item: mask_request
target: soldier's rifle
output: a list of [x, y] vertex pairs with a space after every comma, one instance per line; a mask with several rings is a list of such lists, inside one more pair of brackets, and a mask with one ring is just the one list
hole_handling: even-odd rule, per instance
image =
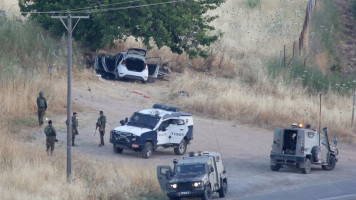
[[95, 137], [97, 129], [98, 128], [98, 124], [96, 124], [96, 128], [94, 134]]

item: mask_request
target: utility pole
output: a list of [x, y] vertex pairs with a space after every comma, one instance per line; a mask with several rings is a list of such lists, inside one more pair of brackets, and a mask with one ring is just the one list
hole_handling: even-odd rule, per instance
[[[90, 17], [88, 16], [72, 16], [68, 11], [67, 16], [53, 16], [50, 18], [59, 19], [67, 30], [68, 40], [68, 71], [67, 76], [68, 74], [67, 81], [67, 133], [67, 182], [70, 182], [71, 172], [71, 147], [72, 129], [72, 125], [71, 114], [72, 110], [71, 97], [71, 90], [72, 64], [72, 33], [76, 26], [80, 20], [81, 19], [87, 19]], [[72, 29], [72, 18], [74, 19], [78, 19], [76, 23]], [[64, 20], [66, 17], [68, 21], [66, 26], [65, 22], [64, 24], [63, 18]]]

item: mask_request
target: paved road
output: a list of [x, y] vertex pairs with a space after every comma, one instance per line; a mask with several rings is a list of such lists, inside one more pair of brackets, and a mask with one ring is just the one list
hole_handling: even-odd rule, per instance
[[[219, 121], [198, 116], [194, 116], [194, 140], [188, 147], [188, 151], [219, 151], [222, 155], [228, 174], [228, 180], [229, 186], [228, 199], [265, 199], [332, 199], [336, 197], [342, 199], [355, 199], [354, 194], [356, 190], [356, 181], [349, 178], [356, 178], [356, 146], [344, 144], [339, 144], [340, 152], [339, 161], [334, 171], [323, 171], [320, 166], [313, 166], [311, 174], [302, 174], [295, 168], [283, 168], [278, 172], [270, 171], [269, 156], [273, 134], [272, 131], [235, 124], [231, 122]], [[75, 83], [73, 90], [74, 101], [83, 106], [78, 113], [80, 134], [77, 138], [78, 147], [73, 148], [73, 153], [85, 155], [95, 159], [113, 162], [120, 164], [130, 163], [139, 166], [155, 166], [159, 164], [172, 165], [172, 160], [181, 158], [173, 153], [173, 149], [161, 149], [155, 152], [150, 159], [142, 159], [138, 153], [124, 150], [123, 154], [115, 154], [112, 149], [112, 145], [108, 141], [109, 130], [119, 125], [120, 120], [131, 115], [135, 111], [150, 107], [157, 102], [162, 102], [166, 101], [160, 97], [167, 97], [167, 91], [157, 84], [147, 84], [143, 90], [140, 84], [127, 84], [121, 83], [121, 87], [104, 83], [91, 86], [92, 94], [88, 92], [86, 84]], [[99, 136], [93, 137], [95, 125], [99, 110], [103, 110], [108, 122], [105, 138], [106, 147], [98, 147], [99, 141]], [[59, 150], [65, 151], [66, 138], [64, 133], [65, 128], [64, 123], [57, 126], [60, 131], [64, 132], [58, 136], [60, 142]], [[131, 87], [130, 90], [138, 90], [151, 96], [150, 100], [128, 91], [124, 87]], [[44, 134], [38, 133], [39, 141], [43, 141]], [[63, 119], [56, 119], [56, 121], [66, 121]], [[100, 89], [105, 86], [105, 90]]]

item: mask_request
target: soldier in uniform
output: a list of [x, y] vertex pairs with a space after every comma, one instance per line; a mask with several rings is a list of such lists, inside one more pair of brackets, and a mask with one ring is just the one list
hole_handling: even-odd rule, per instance
[[37, 98], [38, 114], [39, 126], [42, 126], [43, 124], [43, 119], [45, 112], [47, 108], [47, 104], [46, 100], [43, 96], [43, 92], [41, 91], [39, 94], [38, 98]]
[[99, 114], [100, 115], [97, 121], [96, 127], [98, 128], [99, 127], [100, 138], [100, 142], [99, 147], [104, 146], [104, 138], [105, 130], [106, 118], [103, 114], [103, 111], [100, 111]]
[[46, 137], [46, 151], [49, 156], [49, 150], [51, 155], [53, 154], [53, 153], [56, 140], [56, 131], [52, 124], [52, 120], [49, 120], [47, 125], [44, 130]]
[[[76, 146], [75, 143], [75, 136], [79, 134], [77, 129], [78, 125], [77, 113], [75, 112], [73, 112], [72, 121], [72, 146]], [[68, 121], [66, 121], [67, 127], [68, 125]]]

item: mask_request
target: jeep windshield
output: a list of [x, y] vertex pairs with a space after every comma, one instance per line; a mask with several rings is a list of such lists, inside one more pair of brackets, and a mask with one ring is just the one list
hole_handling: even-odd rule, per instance
[[156, 126], [160, 119], [158, 116], [149, 115], [140, 113], [135, 112], [137, 113], [134, 113], [128, 122], [127, 125], [132, 126], [146, 128], [152, 129]]
[[206, 169], [205, 164], [191, 164], [187, 165], [178, 165], [176, 171], [177, 169], [177, 172], [181, 174], [202, 173], [206, 173]]

